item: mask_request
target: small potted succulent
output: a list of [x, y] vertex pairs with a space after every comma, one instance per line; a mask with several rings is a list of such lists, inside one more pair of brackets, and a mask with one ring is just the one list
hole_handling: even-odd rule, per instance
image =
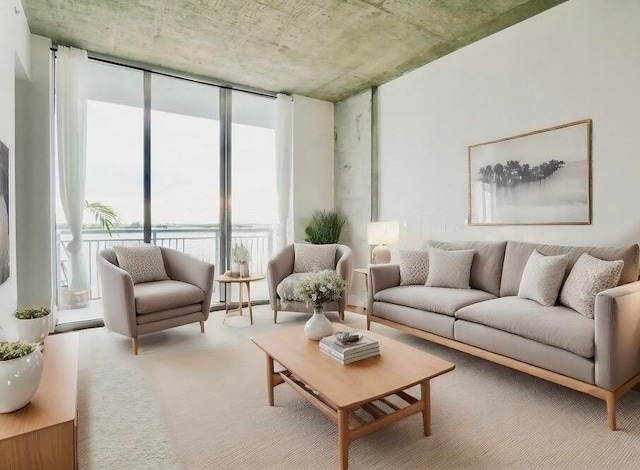
[[37, 308], [28, 308], [16, 311], [14, 315], [17, 324], [18, 334], [21, 341], [33, 343], [42, 343], [49, 333], [50, 321], [50, 309], [42, 306]]
[[240, 277], [249, 277], [249, 264], [251, 260], [251, 254], [247, 247], [241, 244], [235, 244], [232, 250], [232, 259], [235, 267], [233, 271], [239, 272]]
[[43, 365], [43, 357], [36, 344], [23, 342], [0, 342], [0, 413], [9, 413], [25, 406], [29, 403], [37, 390], [41, 380]]
[[304, 330], [306, 335], [313, 340], [319, 340], [332, 334], [332, 327], [331, 323], [325, 316], [323, 312], [323, 307], [325, 303], [338, 301], [341, 297], [342, 293], [346, 286], [346, 281], [334, 270], [325, 270], [313, 273], [301, 280], [294, 292], [295, 299], [309, 304], [313, 304], [314, 312], [311, 318], [305, 325]]

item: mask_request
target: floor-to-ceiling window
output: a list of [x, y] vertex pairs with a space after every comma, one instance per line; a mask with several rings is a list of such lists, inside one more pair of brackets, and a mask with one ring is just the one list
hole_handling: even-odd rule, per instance
[[[70, 239], [59, 202], [57, 213], [58, 287], [58, 305], [62, 308], [73, 308], [102, 297], [95, 261], [98, 251], [113, 244], [138, 244], [146, 241], [179, 250], [215, 264], [217, 274], [230, 266], [228, 253], [234, 244], [241, 243], [249, 247], [252, 254], [251, 271], [265, 273], [267, 260], [273, 255], [276, 216], [274, 101], [271, 97], [230, 90], [212, 85], [91, 59], [87, 124], [87, 164], [86, 199], [88, 203], [113, 209], [120, 220], [120, 227], [109, 236], [94, 218], [95, 210], [86, 209], [83, 231], [83, 245], [90, 275], [90, 291], [81, 297], [68, 294], [69, 266], [65, 243]], [[254, 300], [267, 299], [266, 286], [257, 285], [252, 296]], [[221, 300], [217, 290], [213, 301]]]

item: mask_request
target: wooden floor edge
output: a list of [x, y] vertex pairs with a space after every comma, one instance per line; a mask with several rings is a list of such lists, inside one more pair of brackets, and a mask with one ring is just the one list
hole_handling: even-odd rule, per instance
[[[452, 339], [446, 338], [389, 320], [373, 316], [367, 316], [372, 323], [377, 323], [406, 332], [435, 343], [487, 360], [572, 389], [592, 396], [602, 400], [606, 399], [607, 390], [599, 387], [595, 385], [584, 382], [504, 356], [473, 346]], [[634, 379], [633, 379], [615, 391], [616, 397], [621, 396], [635, 385]], [[626, 390], [622, 390], [630, 383], [633, 383]], [[640, 375], [634, 378], [640, 382]]]

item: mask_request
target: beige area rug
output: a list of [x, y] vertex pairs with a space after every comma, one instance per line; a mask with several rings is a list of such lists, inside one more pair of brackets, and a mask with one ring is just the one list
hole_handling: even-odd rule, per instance
[[[254, 309], [254, 325], [249, 328], [233, 328], [222, 324], [222, 313], [211, 314], [205, 335], [200, 334], [197, 323], [140, 338], [140, 356], [132, 357], [129, 340], [100, 328], [81, 332], [81, 368], [79, 398], [79, 441], [80, 469], [150, 468], [157, 469], [315, 469], [338, 468], [337, 435], [336, 426], [284, 384], [276, 388], [276, 407], [267, 406], [264, 354], [249, 340], [250, 336], [265, 331], [305, 324], [306, 315], [282, 312], [278, 325], [273, 325], [271, 311], [265, 306]], [[619, 402], [617, 433], [608, 431], [604, 402], [596, 399], [471, 356], [436, 345], [374, 323], [372, 330], [398, 339], [455, 363], [456, 370], [432, 381], [433, 436], [423, 437], [420, 416], [415, 415], [372, 435], [360, 439], [350, 444], [350, 469], [485, 469], [516, 468], [635, 469], [640, 467], [640, 393], [630, 392]], [[364, 329], [364, 316], [347, 312], [347, 323]]]

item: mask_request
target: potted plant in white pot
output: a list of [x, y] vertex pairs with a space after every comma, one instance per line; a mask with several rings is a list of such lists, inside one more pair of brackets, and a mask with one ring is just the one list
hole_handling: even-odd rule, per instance
[[346, 286], [346, 282], [335, 270], [325, 270], [313, 273], [301, 280], [294, 292], [295, 299], [309, 304], [313, 304], [314, 312], [311, 318], [305, 325], [304, 330], [306, 335], [313, 340], [319, 340], [332, 334], [332, 327], [331, 323], [325, 316], [323, 312], [323, 307], [325, 303], [338, 301], [341, 297], [342, 293]]
[[26, 342], [33, 343], [42, 343], [49, 333], [50, 321], [50, 309], [42, 306], [37, 308], [28, 308], [17, 311], [13, 314], [16, 321], [19, 339]]
[[239, 272], [240, 277], [249, 277], [249, 264], [251, 260], [251, 254], [249, 250], [244, 245], [240, 244], [235, 244], [232, 250], [232, 259], [235, 267], [233, 271]]
[[0, 413], [8, 413], [20, 409], [28, 404], [37, 390], [41, 380], [43, 365], [43, 357], [36, 344], [21, 342], [0, 342]]

